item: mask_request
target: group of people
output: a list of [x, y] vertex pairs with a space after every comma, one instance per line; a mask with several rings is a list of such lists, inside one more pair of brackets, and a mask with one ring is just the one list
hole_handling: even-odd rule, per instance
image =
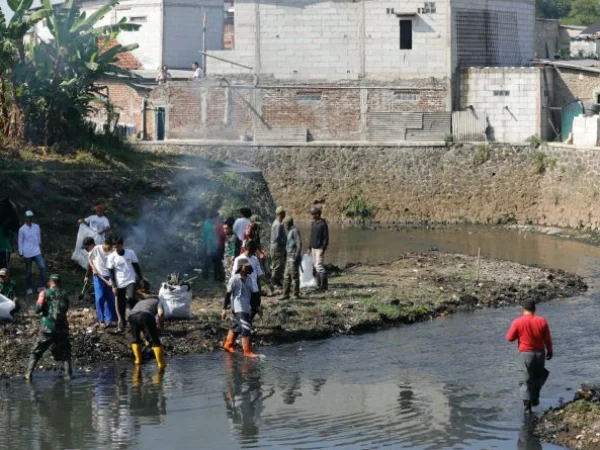
[[[159, 84], [165, 84], [171, 81], [173, 77], [168, 66], [164, 65], [159, 68], [159, 72], [155, 80]], [[192, 67], [193, 75], [187, 79], [190, 81], [194, 81], [199, 80], [204, 76], [203, 70], [200, 68], [200, 64], [196, 61], [192, 62]]]

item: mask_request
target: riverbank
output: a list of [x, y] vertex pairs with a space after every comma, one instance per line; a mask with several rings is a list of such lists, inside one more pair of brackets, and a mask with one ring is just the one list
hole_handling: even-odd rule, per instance
[[[264, 314], [255, 322], [257, 347], [295, 340], [323, 338], [336, 335], [378, 330], [392, 326], [429, 320], [459, 311], [466, 311], [486, 307], [501, 307], [515, 305], [525, 298], [533, 298], [539, 302], [576, 295], [588, 289], [581, 277], [562, 271], [495, 260], [481, 260], [479, 266], [476, 257], [431, 251], [417, 254], [406, 254], [397, 260], [376, 265], [351, 265], [333, 274], [328, 293], [303, 292], [303, 299], [282, 301], [275, 297], [263, 297]], [[220, 320], [223, 287], [217, 284], [203, 283], [194, 287], [193, 320], [168, 322], [162, 338], [168, 357], [206, 352], [219, 349], [230, 322]], [[129, 335], [99, 328], [95, 323], [93, 305], [80, 303], [74, 305], [69, 315], [73, 348], [74, 367], [79, 371], [91, 371], [115, 360], [130, 358]], [[24, 370], [30, 348], [37, 336], [38, 320], [25, 306], [13, 322], [0, 325], [0, 350], [5, 358], [1, 373], [5, 377], [20, 376]], [[49, 355], [41, 362], [42, 370], [57, 370]]]
[[540, 418], [536, 426], [536, 433], [545, 441], [555, 443], [571, 449], [584, 450], [594, 450], [600, 448], [600, 385], [584, 385], [576, 393], [572, 401], [546, 411]]

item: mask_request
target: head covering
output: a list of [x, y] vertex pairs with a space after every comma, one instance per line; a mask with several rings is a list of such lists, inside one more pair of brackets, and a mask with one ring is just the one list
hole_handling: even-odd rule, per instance
[[316, 206], [313, 206], [310, 211], [310, 214], [313, 215], [317, 214], [321, 214], [322, 211], [320, 207]]
[[250, 266], [249, 260], [246, 258], [244, 257], [242, 257], [238, 259], [238, 265], [239, 267], [246, 266]]
[[7, 268], [4, 268], [0, 269], [0, 276], [8, 276], [9, 273]]
[[105, 206], [103, 204], [100, 204], [96, 205], [95, 209], [97, 213], [104, 213], [105, 211]]
[[283, 221], [284, 226], [285, 225], [289, 225], [290, 226], [294, 224], [294, 222], [292, 216], [286, 216]]
[[278, 215], [279, 214], [285, 213], [286, 211], [286, 209], [281, 206], [278, 206], [276, 209], [275, 213]]
[[31, 218], [35, 216], [34, 215], [33, 211], [29, 210], [28, 209], [25, 213], [25, 217], [27, 218]]
[[50, 275], [49, 279], [52, 280], [56, 280], [60, 281], [61, 279], [60, 275], [58, 274], [53, 274], [51, 275]]
[[259, 216], [255, 214], [250, 217], [250, 222], [259, 225], [261, 224], [260, 218]]
[[535, 300], [531, 299], [527, 299], [522, 302], [522, 308], [530, 312], [535, 312], [536, 308], [536, 304]]
[[91, 245], [95, 245], [95, 242], [93, 238], [91, 237], [85, 237], [82, 244], [82, 248], [84, 249]]

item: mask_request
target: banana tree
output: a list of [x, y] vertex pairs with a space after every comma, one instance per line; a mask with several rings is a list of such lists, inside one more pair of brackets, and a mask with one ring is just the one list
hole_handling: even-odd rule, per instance
[[38, 43], [32, 46], [31, 51], [40, 96], [44, 98], [46, 106], [44, 127], [46, 144], [51, 144], [60, 138], [67, 138], [73, 126], [80, 126], [93, 104], [101, 99], [97, 83], [100, 79], [119, 77], [132, 78], [131, 73], [118, 67], [118, 56], [122, 53], [134, 50], [139, 46], [135, 44], [124, 46], [120, 44], [111, 46], [122, 31], [136, 31], [140, 25], [129, 23], [124, 19], [115, 24], [101, 26], [97, 25], [117, 4], [117, 0], [109, 0], [107, 4], [88, 16], [74, 0], [69, 0], [61, 6], [53, 6], [49, 0], [43, 0], [43, 8], [32, 15], [33, 20], [45, 19], [51, 38], [48, 42]]

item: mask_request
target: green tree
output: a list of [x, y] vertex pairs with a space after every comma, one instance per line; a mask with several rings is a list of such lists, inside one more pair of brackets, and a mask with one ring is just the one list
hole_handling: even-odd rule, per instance
[[571, 8], [572, 0], [536, 0], [536, 16], [541, 18], [558, 19], [567, 17], [569, 13]]
[[596, 22], [600, 16], [600, 2], [597, 0], [573, 0], [568, 17], [562, 22], [566, 24], [577, 25], [590, 25]]

